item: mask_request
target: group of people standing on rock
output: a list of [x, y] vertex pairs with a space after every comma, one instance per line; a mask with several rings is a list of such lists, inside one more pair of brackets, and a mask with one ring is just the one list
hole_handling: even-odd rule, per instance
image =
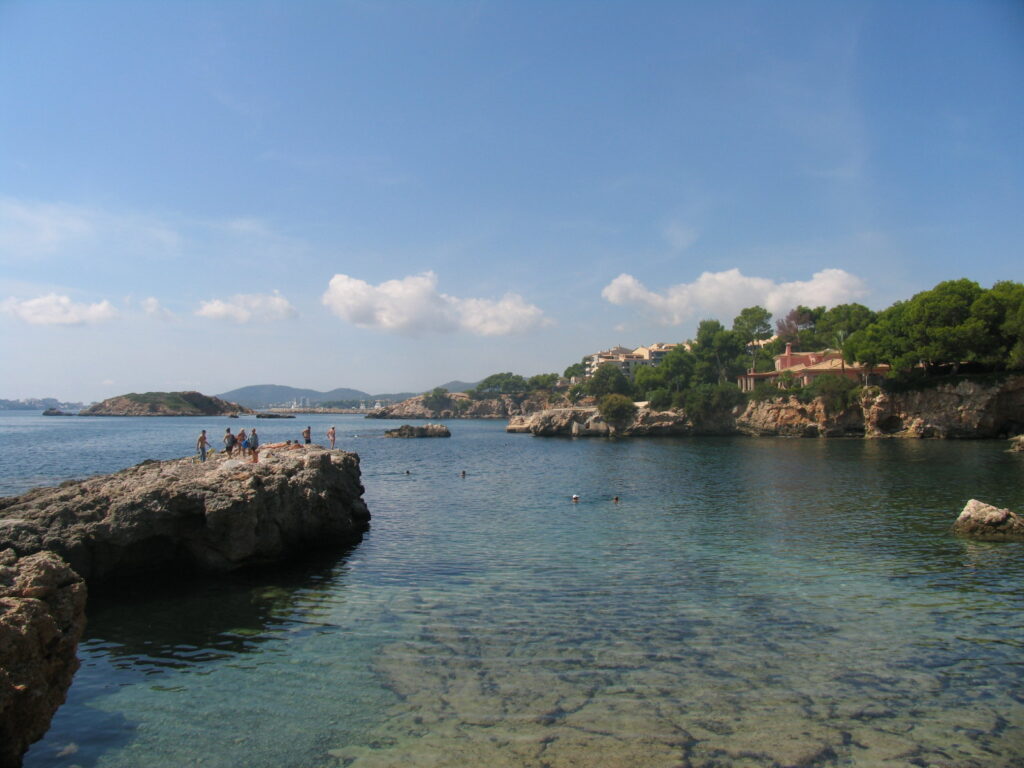
[[[250, 456], [250, 462], [256, 464], [259, 460], [259, 453], [260, 441], [254, 426], [247, 435], [244, 427], [236, 434], [232, 434], [230, 427], [225, 430], [223, 439], [225, 455], [230, 456], [237, 451], [241, 456]], [[208, 453], [213, 449], [204, 428], [197, 439], [196, 448], [200, 461], [205, 463]], [[326, 434], [332, 449], [334, 449], [336, 440], [336, 432], [335, 427], [331, 426]], [[311, 444], [312, 432], [308, 425], [301, 433], [304, 444]]]
[[[225, 454], [229, 457], [237, 451], [241, 457], [250, 456], [250, 463], [257, 463], [259, 459], [260, 439], [254, 426], [247, 435], [244, 428], [239, 431], [237, 435], [232, 434], [230, 427], [225, 430], [223, 441]], [[206, 461], [207, 454], [212, 448], [204, 428], [197, 439], [196, 448], [202, 463]]]

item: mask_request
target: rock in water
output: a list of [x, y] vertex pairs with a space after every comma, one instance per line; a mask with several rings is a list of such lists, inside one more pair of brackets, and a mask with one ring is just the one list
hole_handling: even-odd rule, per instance
[[1017, 514], [1007, 509], [1000, 509], [972, 498], [966, 505], [954, 524], [953, 529], [956, 534], [980, 540], [994, 541], [1015, 540], [1024, 540], [1024, 520]]
[[384, 437], [396, 438], [451, 437], [449, 429], [445, 426], [440, 424], [429, 424], [421, 426], [414, 426], [406, 424], [396, 429], [385, 431]]
[[64, 483], [56, 488], [38, 488], [21, 496], [0, 499], [0, 549], [12, 548], [20, 557], [49, 549], [65, 559], [90, 584], [124, 574], [147, 572], [155, 574], [197, 571], [226, 571], [249, 565], [285, 560], [313, 548], [355, 542], [367, 528], [370, 516], [362, 496], [358, 455], [336, 450], [281, 444], [263, 446], [259, 463], [226, 459], [220, 454], [203, 464], [187, 459], [160, 462], [148, 461], [115, 474]]
[[56, 710], [64, 701], [78, 664], [76, 649], [85, 625], [86, 586], [81, 577], [53, 553], [43, 552], [19, 558], [12, 549], [0, 550], [0, 768], [16, 768], [28, 747], [44, 735]]

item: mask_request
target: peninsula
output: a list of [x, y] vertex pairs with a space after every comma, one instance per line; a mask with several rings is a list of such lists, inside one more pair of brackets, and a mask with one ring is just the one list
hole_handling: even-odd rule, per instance
[[79, 416], [212, 416], [236, 414], [254, 414], [254, 411], [241, 405], [194, 391], [165, 392], [131, 393], [110, 398], [80, 411]]

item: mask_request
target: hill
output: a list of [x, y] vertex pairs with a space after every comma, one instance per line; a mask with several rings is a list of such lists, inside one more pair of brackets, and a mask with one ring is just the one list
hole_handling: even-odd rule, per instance
[[363, 391], [345, 388], [338, 388], [327, 392], [281, 385], [268, 384], [247, 386], [219, 394], [218, 397], [245, 405], [251, 408], [259, 408], [305, 400], [311, 405], [334, 401], [357, 400], [371, 400], [374, 396]]
[[[330, 403], [365, 401], [378, 401], [399, 402], [423, 393], [417, 392], [406, 392], [375, 394], [347, 388], [338, 388], [325, 392], [309, 389], [269, 384], [246, 386], [219, 394], [219, 398], [238, 403], [250, 408], [264, 408], [274, 405], [285, 405], [296, 401], [301, 402], [305, 401], [312, 406]], [[462, 392], [476, 385], [456, 380], [440, 386], [452, 392]]]
[[252, 413], [252, 411], [234, 402], [228, 402], [220, 398], [207, 396], [195, 391], [185, 392], [163, 392], [131, 393], [107, 399], [80, 412], [81, 416], [184, 416], [225, 415], [235, 413]]

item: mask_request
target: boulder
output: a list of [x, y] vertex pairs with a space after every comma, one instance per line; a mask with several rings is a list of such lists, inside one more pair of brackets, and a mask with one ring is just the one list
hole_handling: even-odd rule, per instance
[[450, 437], [451, 433], [446, 426], [439, 424], [428, 424], [420, 426], [414, 426], [406, 424], [396, 429], [385, 431], [384, 436], [390, 438], [415, 438], [438, 437]]
[[116, 473], [31, 491], [21, 496], [0, 499], [0, 549], [11, 548], [21, 557], [43, 551], [54, 551], [90, 583], [108, 580], [117, 575], [147, 573], [215, 572], [288, 559], [316, 546], [340, 545], [358, 540], [371, 518], [363, 500], [358, 455], [314, 446], [267, 446], [261, 450], [259, 464], [217, 455], [203, 464], [194, 460], [148, 461]]
[[1024, 452], [1024, 433], [1013, 438], [1011, 438], [1009, 452]]
[[953, 529], [956, 534], [980, 540], [991, 541], [1024, 540], [1024, 519], [1010, 510], [997, 508], [973, 498], [966, 505], [954, 524]]
[[42, 552], [19, 558], [12, 549], [0, 550], [0, 768], [16, 768], [30, 745], [44, 735], [56, 710], [64, 701], [78, 664], [76, 649], [85, 626], [86, 587], [83, 579], [54, 553]]

